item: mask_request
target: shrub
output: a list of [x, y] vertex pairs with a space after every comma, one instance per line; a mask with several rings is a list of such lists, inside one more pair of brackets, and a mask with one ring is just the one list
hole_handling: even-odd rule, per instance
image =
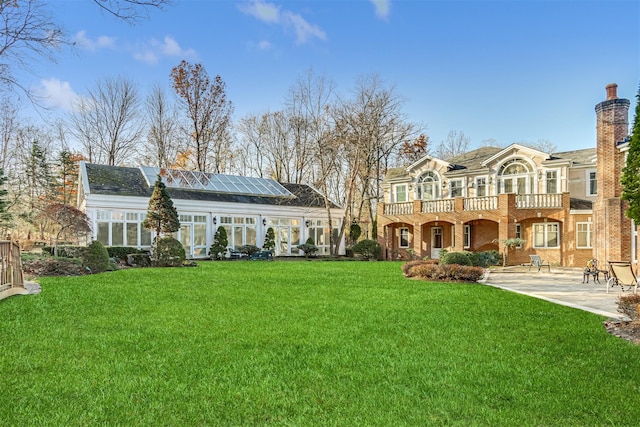
[[[63, 258], [82, 258], [86, 250], [86, 246], [70, 245], [58, 245], [57, 248], [57, 256]], [[54, 252], [56, 248], [52, 246], [44, 246], [42, 249], [42, 253], [54, 256]]]
[[35, 258], [36, 257], [23, 261], [22, 265], [25, 275], [30, 276], [42, 277], [43, 276], [80, 276], [89, 272], [84, 268], [80, 259], [64, 258], [57, 257]]
[[259, 252], [260, 248], [255, 245], [243, 245], [238, 248], [238, 251], [249, 256], [249, 257], [255, 253]]
[[413, 277], [413, 273], [412, 271], [414, 267], [427, 264], [437, 264], [437, 260], [411, 260], [413, 261], [409, 261], [402, 265], [402, 269], [404, 277]]
[[628, 295], [619, 296], [616, 301], [618, 305], [618, 312], [622, 313], [626, 315], [633, 321], [638, 321], [640, 318], [640, 313], [637, 311], [640, 310], [640, 294], [632, 294]]
[[305, 258], [307, 258], [315, 255], [319, 250], [319, 248], [313, 244], [305, 243], [305, 244], [297, 246], [297, 249], [302, 250], [304, 253]]
[[83, 259], [84, 266], [88, 268], [92, 273], [98, 273], [106, 271], [110, 268], [109, 255], [106, 249], [101, 242], [94, 240], [87, 248], [87, 252], [85, 257]]
[[118, 260], [125, 261], [127, 260], [127, 256], [131, 254], [139, 254], [143, 252], [135, 247], [121, 246], [111, 246], [106, 248], [110, 258], [114, 258]]
[[155, 239], [154, 244], [154, 250], [152, 256], [152, 265], [159, 267], [172, 267], [181, 266], [183, 262], [186, 258], [184, 249], [181, 243], [176, 238], [165, 236], [167, 237], [160, 237]]
[[215, 260], [219, 259], [223, 259], [227, 249], [228, 244], [228, 240], [226, 231], [224, 227], [219, 226], [215, 234], [213, 243], [210, 248], [209, 255], [211, 259]]
[[273, 251], [275, 248], [276, 243], [275, 242], [275, 233], [272, 227], [269, 227], [267, 230], [264, 242], [262, 248], [263, 250], [268, 251]]
[[472, 256], [472, 252], [448, 252], [440, 258], [440, 265], [454, 264], [466, 266], [473, 266]]
[[438, 281], [451, 281], [472, 282], [476, 282], [482, 278], [485, 270], [480, 267], [469, 266], [456, 264], [446, 264], [446, 265], [430, 263], [424, 263], [413, 266], [409, 271], [410, 276], [425, 280]]
[[137, 253], [135, 254], [131, 254], [127, 255], [127, 264], [134, 267], [151, 267], [151, 262], [150, 255], [146, 253]]
[[362, 240], [352, 247], [353, 252], [362, 256], [362, 258], [366, 260], [375, 259], [379, 258], [382, 252], [381, 247], [377, 241], [373, 240]]
[[475, 253], [476, 257], [476, 262], [474, 265], [486, 268], [493, 265], [499, 265], [501, 258], [499, 251], [495, 250], [489, 250]]

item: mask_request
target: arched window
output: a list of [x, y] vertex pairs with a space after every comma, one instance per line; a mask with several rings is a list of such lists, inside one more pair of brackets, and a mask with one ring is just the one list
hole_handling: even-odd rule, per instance
[[525, 194], [534, 192], [534, 182], [535, 175], [533, 167], [529, 162], [521, 158], [513, 158], [503, 164], [498, 171], [499, 187], [499, 193], [508, 193]]
[[421, 200], [431, 200], [440, 199], [440, 180], [438, 176], [433, 172], [429, 171], [420, 176], [417, 183], [417, 198]]

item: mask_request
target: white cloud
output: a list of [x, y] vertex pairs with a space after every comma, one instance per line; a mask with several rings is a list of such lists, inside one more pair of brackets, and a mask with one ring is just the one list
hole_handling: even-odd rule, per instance
[[161, 57], [176, 57], [182, 59], [193, 59], [197, 58], [197, 52], [193, 49], [183, 49], [173, 37], [169, 36], [165, 36], [163, 40], [152, 39], [138, 47], [133, 54], [133, 56], [136, 60], [150, 64], [155, 64], [159, 61]]
[[268, 50], [272, 48], [272, 44], [268, 41], [267, 40], [263, 40], [259, 42], [258, 42], [257, 46], [259, 50]]
[[387, 19], [389, 15], [390, 11], [391, 4], [391, 0], [370, 0], [373, 4], [375, 8], [375, 12], [378, 17], [383, 19]]
[[106, 48], [115, 48], [115, 39], [111, 37], [107, 36], [100, 36], [93, 40], [87, 37], [87, 34], [85, 30], [81, 30], [75, 35], [72, 40], [75, 44], [84, 49], [91, 51], [95, 51], [99, 49]]
[[242, 4], [238, 6], [241, 12], [253, 16], [257, 19], [269, 23], [278, 23], [280, 20], [280, 8], [272, 3], [267, 3], [261, 0], [255, 0], [248, 3]]
[[44, 79], [40, 81], [41, 87], [37, 89], [38, 95], [45, 99], [47, 104], [52, 107], [59, 107], [67, 111], [71, 111], [78, 98], [78, 93], [77, 95], [68, 82], [64, 81], [64, 82], [56, 78], [50, 78], [48, 79]]
[[254, 17], [257, 19], [266, 23], [279, 25], [286, 30], [293, 30], [296, 36], [296, 42], [300, 44], [304, 43], [313, 38], [317, 38], [322, 40], [326, 40], [326, 33], [319, 27], [306, 21], [302, 16], [293, 12], [286, 10], [281, 11], [280, 7], [272, 3], [269, 3], [262, 0], [253, 0], [238, 6], [239, 10], [243, 13]]

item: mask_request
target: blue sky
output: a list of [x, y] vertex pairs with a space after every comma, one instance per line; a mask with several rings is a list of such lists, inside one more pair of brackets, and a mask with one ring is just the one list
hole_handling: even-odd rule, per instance
[[235, 108], [234, 118], [282, 108], [287, 92], [301, 74], [309, 69], [333, 78], [341, 95], [348, 95], [357, 77], [375, 72], [404, 99], [404, 112], [410, 120], [424, 127], [433, 144], [442, 141], [450, 130], [465, 132], [474, 148], [491, 137], [501, 145], [522, 141], [550, 140], [560, 151], [595, 147], [595, 104], [605, 99], [605, 85], [617, 82], [619, 96], [632, 100], [631, 122], [640, 78], [640, 1], [548, 0], [457, 1], [403, 0], [283, 1], [177, 0], [163, 11], [151, 11], [149, 19], [132, 27], [105, 14], [89, 0], [56, 0], [55, 12], [77, 44], [74, 50], [61, 53], [56, 64], [40, 64], [26, 84], [48, 96], [55, 115], [65, 113], [74, 98], [83, 94], [100, 79], [124, 75], [138, 84], [143, 95], [158, 82], [170, 90], [169, 73], [182, 59], [202, 63], [211, 76], [219, 74], [227, 84], [227, 93]]

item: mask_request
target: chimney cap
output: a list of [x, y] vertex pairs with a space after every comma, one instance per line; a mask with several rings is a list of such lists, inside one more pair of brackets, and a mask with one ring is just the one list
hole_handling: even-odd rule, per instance
[[606, 86], [607, 100], [618, 99], [617, 93], [617, 89], [618, 85], [615, 83], [611, 83]]

